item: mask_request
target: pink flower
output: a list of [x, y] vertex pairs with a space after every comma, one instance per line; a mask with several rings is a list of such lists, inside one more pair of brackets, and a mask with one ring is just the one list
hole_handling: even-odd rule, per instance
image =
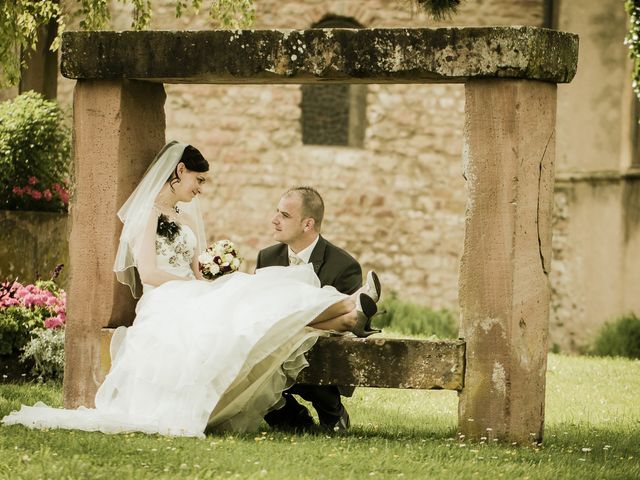
[[36, 177], [35, 176], [31, 176], [30, 178], [29, 176], [28, 183], [30, 185], [35, 185], [38, 181]]
[[69, 200], [69, 196], [67, 192], [65, 190], [61, 190], [59, 193], [60, 197], [62, 201], [65, 206], [68, 205]]
[[60, 316], [56, 316], [54, 317], [50, 317], [45, 320], [44, 323], [45, 328], [52, 329], [54, 329], [63, 326], [65, 322], [64, 321]]
[[60, 184], [58, 183], [54, 183], [52, 186], [53, 190], [54, 190], [59, 193], [62, 188]]
[[37, 295], [36, 295], [32, 293], [28, 293], [25, 297], [24, 295], [23, 302], [24, 306], [29, 307], [30, 307], [34, 306], [37, 302]]
[[17, 186], [14, 186], [12, 190], [13, 193], [19, 196], [22, 196], [24, 192], [24, 190], [23, 189]]
[[40, 191], [34, 190], [33, 190], [30, 195], [35, 200], [39, 200], [42, 198], [42, 194]]
[[54, 295], [50, 294], [46, 299], [45, 302], [47, 306], [54, 307], [58, 304], [58, 300]]
[[52, 197], [53, 197], [52, 193], [49, 189], [45, 189], [43, 193], [43, 195], [46, 201], [51, 201]]
[[27, 287], [19, 286], [16, 291], [15, 293], [15, 297], [19, 299], [23, 299], [25, 296], [30, 294], [30, 290], [26, 288]]
[[6, 308], [14, 306], [19, 305], [20, 301], [15, 298], [8, 297], [0, 299], [0, 307], [2, 308]]

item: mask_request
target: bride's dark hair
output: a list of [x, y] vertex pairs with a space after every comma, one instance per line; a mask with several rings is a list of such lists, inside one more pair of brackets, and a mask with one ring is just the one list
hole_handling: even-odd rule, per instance
[[[200, 151], [191, 145], [186, 145], [179, 163], [182, 162], [189, 171], [200, 172], [207, 172], [209, 169], [209, 163], [203, 156]], [[169, 180], [172, 191], [174, 183], [179, 183], [177, 172], [178, 165], [177, 164]]]

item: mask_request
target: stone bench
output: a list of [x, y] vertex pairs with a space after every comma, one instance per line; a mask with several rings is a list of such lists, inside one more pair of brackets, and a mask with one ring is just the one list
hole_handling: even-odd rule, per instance
[[[70, 244], [71, 283], [69, 288], [64, 395], [66, 406], [91, 405], [101, 380], [100, 329], [128, 325], [136, 307], [128, 289], [117, 282], [111, 270], [122, 226], [115, 214], [134, 189], [153, 157], [165, 143], [164, 83], [258, 84], [431, 83], [464, 83], [465, 93], [464, 145], [462, 163], [468, 193], [464, 242], [459, 271], [460, 335], [464, 340], [450, 353], [446, 343], [372, 339], [323, 339], [309, 355], [312, 365], [303, 377], [303, 381], [412, 388], [453, 388], [459, 390], [459, 429], [469, 439], [487, 437], [526, 443], [543, 438], [551, 248], [557, 83], [570, 83], [577, 69], [578, 39], [574, 34], [532, 27], [485, 27], [473, 28], [254, 30], [186, 32], [65, 32], [62, 41], [61, 69], [64, 76], [77, 80], [74, 95], [74, 160], [76, 188], [72, 202]], [[445, 364], [461, 377], [448, 384]], [[344, 362], [335, 362], [334, 355], [343, 355]], [[343, 372], [332, 366], [349, 365]]]
[[[320, 337], [313, 348], [306, 355], [310, 365], [302, 371], [298, 379], [299, 383], [321, 385], [363, 386], [385, 388], [452, 390], [462, 390], [464, 377], [465, 342], [461, 340], [426, 340], [378, 338], [372, 337], [364, 339], [348, 336], [342, 337]], [[114, 329], [104, 328], [101, 332], [101, 368], [103, 375], [108, 372], [111, 362], [109, 352], [109, 347]]]

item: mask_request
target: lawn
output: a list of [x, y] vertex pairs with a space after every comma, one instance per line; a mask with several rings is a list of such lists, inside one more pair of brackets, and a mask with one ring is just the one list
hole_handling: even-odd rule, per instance
[[[456, 434], [457, 397], [454, 391], [410, 391], [361, 388], [346, 403], [352, 419], [352, 428], [347, 435], [293, 435], [265, 430], [249, 435], [215, 435], [202, 439], [170, 438], [137, 434], [115, 435], [57, 430], [35, 431], [18, 426], [0, 427], [0, 478], [22, 479], [51, 478], [275, 478], [279, 479], [298, 478], [417, 478], [440, 479], [489, 478], [572, 479], [640, 479], [640, 361], [565, 356], [550, 354], [549, 358], [545, 438], [542, 446], [520, 446], [464, 442]], [[61, 401], [60, 387], [28, 384], [0, 384], [0, 417], [23, 404], [32, 404], [39, 399], [58, 406]]]

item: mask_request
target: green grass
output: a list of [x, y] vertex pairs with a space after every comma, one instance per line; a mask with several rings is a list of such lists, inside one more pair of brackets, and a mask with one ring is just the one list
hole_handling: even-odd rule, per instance
[[383, 299], [379, 307], [381, 313], [373, 318], [373, 327], [388, 330], [392, 330], [403, 335], [442, 338], [458, 338], [458, 316], [451, 311], [445, 309], [435, 310], [429, 307], [398, 298], [397, 294], [393, 292]]
[[[107, 478], [111, 480], [123, 478], [330, 478], [418, 478], [439, 479], [494, 478], [567, 479], [640, 479], [640, 360], [562, 356], [553, 354], [549, 356], [545, 441], [540, 447], [461, 442], [456, 435], [457, 395], [448, 391], [411, 391], [358, 388], [354, 396], [345, 402], [351, 414], [352, 428], [347, 435], [290, 435], [265, 431], [247, 435], [215, 435], [203, 439], [169, 438], [139, 434], [115, 435], [57, 430], [45, 431], [30, 430], [20, 426], [0, 427], [0, 478]], [[6, 384], [0, 386], [0, 415], [38, 400], [57, 405], [61, 402], [60, 387]]]

